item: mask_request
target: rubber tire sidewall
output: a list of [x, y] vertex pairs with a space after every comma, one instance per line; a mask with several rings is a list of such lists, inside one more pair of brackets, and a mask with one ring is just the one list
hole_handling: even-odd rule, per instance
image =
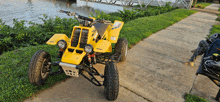
[[107, 100], [112, 101], [117, 99], [119, 91], [119, 77], [117, 67], [115, 64], [111, 63], [110, 63], [106, 65], [105, 68], [105, 76], [104, 83], [104, 87], [106, 98]]
[[[115, 53], [120, 53], [116, 56], [119, 56], [121, 52], [121, 54], [122, 54], [119, 61], [121, 62], [125, 61], [127, 54], [126, 55], [128, 48], [128, 41], [124, 38], [119, 38], [116, 44], [115, 45]], [[118, 60], [117, 58], [116, 60]]]
[[45, 51], [41, 50], [39, 51], [38, 51], [33, 55], [29, 64], [28, 75], [30, 83], [34, 85], [38, 85], [38, 86], [43, 84], [47, 78], [49, 74], [48, 73], [44, 79], [43, 79], [41, 75], [42, 63], [46, 58], [48, 61], [49, 62], [51, 62], [51, 58], [49, 53]]

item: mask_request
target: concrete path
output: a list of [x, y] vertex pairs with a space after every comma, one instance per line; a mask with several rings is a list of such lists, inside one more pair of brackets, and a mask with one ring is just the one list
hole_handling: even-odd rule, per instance
[[212, 4], [210, 5], [205, 8], [204, 9], [216, 11], [218, 11], [219, 7], [219, 4]]
[[[125, 62], [117, 64], [119, 72], [120, 80], [120, 91], [119, 96], [116, 102], [145, 102], [149, 101], [158, 102], [183, 102], [184, 98], [183, 97], [185, 93], [188, 93], [192, 86], [193, 82], [195, 78], [195, 74], [199, 64], [200, 59], [197, 60], [195, 67], [190, 67], [182, 64], [182, 62], [188, 61], [192, 54], [190, 51], [196, 48], [200, 40], [204, 39], [209, 32], [213, 25], [217, 16], [212, 14], [198, 12], [167, 28], [158, 32], [143, 40], [129, 50], [127, 59]], [[41, 101], [48, 102], [98, 102], [107, 101], [103, 94], [103, 87], [97, 87], [93, 85], [82, 77], [77, 78], [71, 78], [66, 81], [56, 85], [50, 89], [48, 89], [39, 93], [36, 98], [31, 99], [27, 99], [26, 102], [32, 101], [35, 102], [39, 102]], [[214, 84], [205, 77], [199, 75], [196, 80], [195, 86], [192, 93], [210, 99], [215, 96], [218, 89]], [[103, 72], [101, 64], [99, 70]]]
[[219, 7], [219, 4], [212, 4], [203, 9], [197, 8], [191, 8], [191, 10], [198, 10], [199, 12], [203, 12], [215, 14], [220, 14], [220, 11], [218, 11]]

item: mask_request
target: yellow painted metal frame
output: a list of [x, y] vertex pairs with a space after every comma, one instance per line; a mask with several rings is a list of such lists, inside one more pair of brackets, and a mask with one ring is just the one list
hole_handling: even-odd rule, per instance
[[[78, 42], [79, 43], [80, 43], [81, 39], [81, 34], [83, 29], [89, 30], [88, 31], [88, 35], [87, 44], [91, 44], [93, 47], [94, 52], [106, 53], [106, 52], [110, 53], [112, 52], [112, 48], [111, 43], [117, 43], [118, 38], [119, 34], [120, 31], [124, 23], [125, 22], [117, 21], [117, 20], [113, 23], [115, 24], [110, 24], [109, 26], [100, 40], [97, 43], [94, 39], [98, 38], [97, 37], [97, 32], [94, 26], [90, 27], [78, 26], [73, 27], [73, 31], [72, 32], [70, 40], [65, 34], [56, 34], [51, 37], [46, 43], [52, 45], [56, 45], [59, 40], [64, 40], [67, 42], [67, 46], [66, 50], [65, 50], [63, 55], [61, 61], [67, 63], [79, 65], [81, 62], [83, 58], [86, 54], [86, 53], [84, 50], [84, 48], [80, 48], [80, 44], [77, 45], [76, 47], [71, 46], [71, 39], [73, 38], [75, 29], [80, 28], [81, 30]], [[80, 50], [83, 52], [81, 53], [77, 53], [76, 50]], [[68, 49], [74, 49], [74, 51], [72, 52], [68, 51]]]

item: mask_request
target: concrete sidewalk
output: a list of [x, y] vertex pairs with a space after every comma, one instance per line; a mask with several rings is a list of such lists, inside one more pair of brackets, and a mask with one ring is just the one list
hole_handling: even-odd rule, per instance
[[[165, 29], [160, 31], [141, 41], [131, 49], [128, 52], [128, 56], [126, 61], [122, 63], [117, 63], [118, 67], [120, 80], [120, 89], [119, 96], [116, 102], [143, 102], [147, 101], [160, 102], [184, 102], [183, 94], [188, 93], [192, 86], [199, 63], [200, 59], [197, 60], [195, 67], [184, 66], [182, 62], [188, 61], [192, 54], [190, 51], [196, 48], [200, 40], [204, 39], [209, 33], [217, 17], [216, 15], [212, 14], [198, 12], [198, 13], [192, 15]], [[85, 79], [81, 77], [77, 78], [71, 78], [66, 81], [56, 85], [50, 89], [48, 89], [37, 94], [37, 98], [27, 99], [26, 102], [32, 101], [34, 102], [38, 102], [42, 101], [47, 102], [63, 102], [61, 101], [70, 102], [98, 102], [107, 101], [103, 94], [103, 87], [97, 87], [93, 85]], [[196, 83], [192, 93], [201, 96], [203, 96], [209, 100], [217, 94], [218, 88], [210, 81], [206, 77], [200, 76], [196, 79]], [[101, 65], [99, 70], [103, 71]]]
[[[199, 63], [200, 59], [198, 59], [195, 67], [190, 67], [185, 65], [184, 66], [182, 62], [188, 61], [192, 54], [190, 51], [197, 48], [198, 44], [200, 40], [204, 39], [209, 32], [217, 17], [216, 15], [198, 12], [199, 13], [194, 14], [183, 20], [169, 27], [154, 34], [148, 38], [140, 42], [129, 51], [128, 56], [128, 60], [124, 63], [119, 64], [120, 76], [120, 81], [121, 85], [125, 86], [139, 94], [144, 97], [152, 101], [157, 102], [180, 102], [185, 101], [183, 97], [184, 93], [188, 93], [192, 86]], [[205, 79], [206, 80], [200, 79], [202, 80], [211, 84], [213, 84], [209, 80]], [[209, 96], [214, 94], [210, 94], [209, 90], [206, 89], [208, 97]], [[218, 90], [215, 86], [212, 86], [211, 88]], [[209, 87], [211, 85], [205, 85]], [[214, 91], [211, 93], [215, 93]]]
[[215, 14], [220, 14], [220, 11], [218, 11], [219, 7], [219, 4], [212, 4], [203, 9], [197, 8], [191, 8], [191, 10], [198, 10], [200, 12], [210, 13]]

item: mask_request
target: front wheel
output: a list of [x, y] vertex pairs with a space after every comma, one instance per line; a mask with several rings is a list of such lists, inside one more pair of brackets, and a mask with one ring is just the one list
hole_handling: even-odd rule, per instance
[[34, 85], [42, 85], [45, 81], [47, 78], [49, 74], [50, 68], [49, 62], [51, 62], [51, 58], [49, 53], [45, 51], [41, 50], [37, 52], [32, 56], [30, 63], [29, 62], [29, 66], [28, 75], [30, 83]]
[[117, 67], [114, 63], [108, 63], [105, 67], [105, 73], [104, 71], [105, 76], [104, 83], [104, 87], [106, 98], [107, 99], [111, 101], [116, 100], [118, 96], [119, 90], [119, 77]]

